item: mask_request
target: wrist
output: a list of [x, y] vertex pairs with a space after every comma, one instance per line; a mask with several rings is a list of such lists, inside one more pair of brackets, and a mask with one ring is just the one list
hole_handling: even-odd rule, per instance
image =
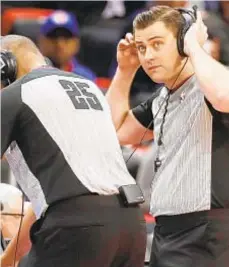
[[129, 79], [132, 78], [132, 80], [135, 76], [138, 69], [136, 68], [120, 68], [119, 65], [116, 71], [116, 75], [121, 76], [125, 79]]
[[7, 266], [12, 264], [13, 262], [12, 261], [12, 257], [10, 257], [4, 253], [1, 255], [1, 266]]

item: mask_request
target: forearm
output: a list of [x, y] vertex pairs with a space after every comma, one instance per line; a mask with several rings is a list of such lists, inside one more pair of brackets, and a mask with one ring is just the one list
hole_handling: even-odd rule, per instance
[[17, 249], [16, 259], [16, 263], [22, 256], [24, 256], [28, 250], [30, 246], [30, 234], [29, 236], [31, 225], [35, 222], [36, 218], [32, 209], [30, 206], [23, 220], [20, 231], [10, 242], [1, 258], [2, 262], [1, 261], [2, 266], [6, 266], [12, 264], [13, 264], [16, 250]]
[[113, 122], [117, 131], [118, 131], [130, 109], [129, 104], [129, 96], [132, 82], [136, 73], [136, 71], [122, 71], [118, 68], [112, 82], [106, 95], [106, 97], [110, 106]]
[[229, 70], [211, 57], [195, 42], [190, 48], [190, 58], [196, 74], [201, 89], [206, 97], [213, 106], [218, 110], [224, 112], [229, 112]]

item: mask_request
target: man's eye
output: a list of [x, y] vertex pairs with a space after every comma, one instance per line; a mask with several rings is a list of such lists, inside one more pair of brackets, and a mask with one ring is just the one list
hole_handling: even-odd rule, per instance
[[143, 46], [138, 46], [137, 48], [140, 53], [144, 53], [145, 51], [145, 47]]
[[160, 42], [155, 42], [153, 45], [155, 49], [159, 49], [161, 47], [162, 43]]

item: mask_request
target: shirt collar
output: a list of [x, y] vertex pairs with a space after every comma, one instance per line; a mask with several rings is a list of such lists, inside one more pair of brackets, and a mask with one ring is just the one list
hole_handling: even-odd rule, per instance
[[[193, 87], [196, 81], [196, 76], [194, 75], [192, 75], [189, 79], [185, 81], [185, 83], [181, 85], [178, 89], [171, 94], [170, 98], [170, 102], [177, 101], [175, 100], [182, 98], [180, 97], [185, 97], [185, 96]], [[161, 91], [160, 97], [161, 96], [162, 98], [166, 98], [169, 92], [169, 90], [168, 88], [164, 86]]]

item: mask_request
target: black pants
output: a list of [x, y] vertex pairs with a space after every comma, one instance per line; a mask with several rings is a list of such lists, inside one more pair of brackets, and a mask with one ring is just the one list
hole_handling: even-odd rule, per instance
[[32, 248], [28, 255], [23, 258], [18, 266], [22, 267], [119, 267], [142, 267], [144, 263], [146, 240], [146, 232], [144, 219], [139, 207], [125, 208], [117, 196], [95, 196], [85, 196], [62, 202], [50, 208], [43, 219], [37, 221], [31, 228], [31, 234]]
[[229, 267], [229, 210], [223, 209], [216, 209], [208, 212], [199, 212], [182, 215], [168, 216], [160, 216], [156, 218], [156, 224], [151, 254], [150, 267]]

